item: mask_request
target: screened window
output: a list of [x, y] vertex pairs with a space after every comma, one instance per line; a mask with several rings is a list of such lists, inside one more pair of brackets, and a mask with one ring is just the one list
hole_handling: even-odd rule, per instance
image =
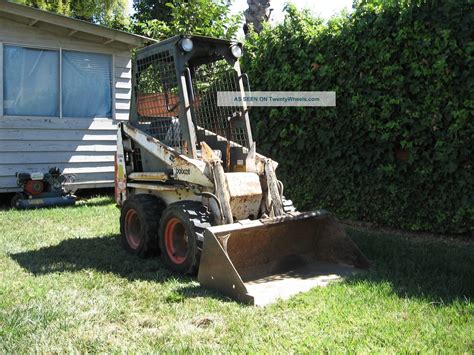
[[112, 55], [62, 50], [51, 50], [28, 48], [18, 46], [4, 45], [4, 62], [3, 75], [4, 94], [3, 107], [5, 115], [88, 118], [101, 117], [112, 117]]
[[111, 85], [112, 69], [111, 56], [101, 54], [70, 51], [62, 51], [62, 95], [63, 105], [62, 109], [64, 117], [111, 117], [112, 111], [111, 103], [112, 99], [112, 90]]
[[52, 50], [34, 49], [15, 46], [4, 46], [4, 114], [9, 115], [42, 116], [59, 116], [59, 51]]

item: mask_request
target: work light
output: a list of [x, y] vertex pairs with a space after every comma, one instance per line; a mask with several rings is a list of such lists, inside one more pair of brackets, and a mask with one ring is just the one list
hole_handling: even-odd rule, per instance
[[242, 48], [238, 45], [236, 44], [231, 46], [231, 51], [234, 57], [236, 58], [240, 58], [242, 55]]
[[180, 46], [183, 51], [188, 52], [192, 51], [193, 47], [193, 43], [191, 39], [189, 38], [183, 38], [179, 43]]

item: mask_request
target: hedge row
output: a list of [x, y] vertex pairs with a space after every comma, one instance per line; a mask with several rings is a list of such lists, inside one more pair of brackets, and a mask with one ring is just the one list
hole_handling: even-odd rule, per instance
[[253, 108], [251, 112], [258, 148], [281, 163], [277, 173], [285, 184], [286, 194], [294, 200], [300, 209], [325, 208], [344, 218], [368, 221], [415, 231], [422, 230], [440, 233], [473, 233], [474, 195], [473, 159], [474, 155], [474, 70], [473, 66], [474, 8], [470, 1], [371, 1], [359, 2], [352, 14], [342, 15], [326, 23], [289, 5], [284, 23], [248, 38], [243, 66], [251, 78], [252, 90], [313, 90], [317, 91], [334, 90], [337, 94], [337, 107], [295, 108], [286, 107]]

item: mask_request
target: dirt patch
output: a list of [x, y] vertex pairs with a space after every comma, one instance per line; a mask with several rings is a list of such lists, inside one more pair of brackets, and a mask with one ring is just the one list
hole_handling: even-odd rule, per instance
[[216, 323], [216, 320], [211, 317], [203, 316], [204, 317], [195, 318], [192, 322], [193, 325], [199, 328], [205, 329], [210, 327]]

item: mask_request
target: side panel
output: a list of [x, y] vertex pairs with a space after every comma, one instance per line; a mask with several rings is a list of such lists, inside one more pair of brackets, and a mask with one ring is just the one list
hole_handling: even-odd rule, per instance
[[167, 164], [172, 170], [172, 176], [175, 180], [193, 184], [213, 189], [214, 185], [207, 175], [207, 164], [201, 160], [191, 159], [179, 154], [178, 152], [173, 149], [166, 146], [153, 137], [127, 124], [122, 125], [123, 132], [141, 147], [153, 155], [157, 159]]
[[55, 166], [63, 170], [65, 174], [74, 174], [76, 183], [86, 187], [113, 187], [114, 156], [116, 148], [116, 133], [117, 125], [110, 119], [75, 119], [12, 117], [0, 117], [0, 192], [17, 191], [15, 173], [19, 171], [29, 172], [46, 171], [51, 167]]

